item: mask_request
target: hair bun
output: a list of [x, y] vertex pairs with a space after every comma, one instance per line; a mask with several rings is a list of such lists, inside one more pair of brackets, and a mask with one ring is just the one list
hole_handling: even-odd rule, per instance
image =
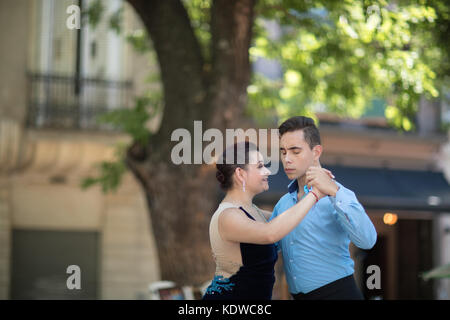
[[224, 175], [221, 171], [217, 171], [216, 173], [216, 177], [219, 182], [222, 183], [225, 181], [225, 177]]

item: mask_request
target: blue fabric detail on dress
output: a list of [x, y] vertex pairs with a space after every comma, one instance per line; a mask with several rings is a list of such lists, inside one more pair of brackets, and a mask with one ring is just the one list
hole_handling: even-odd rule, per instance
[[278, 242], [276, 242], [275, 244], [274, 242], [275, 250], [277, 253], [280, 249], [281, 250]]
[[231, 282], [229, 278], [225, 278], [222, 276], [217, 275], [213, 278], [212, 282], [206, 291], [207, 294], [211, 294], [215, 292], [222, 293], [222, 290], [229, 291], [233, 290], [232, 289], [232, 288], [235, 284]]

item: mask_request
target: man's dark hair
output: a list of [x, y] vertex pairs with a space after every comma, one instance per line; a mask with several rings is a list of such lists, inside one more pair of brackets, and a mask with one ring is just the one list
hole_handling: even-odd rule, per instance
[[290, 118], [282, 123], [279, 127], [279, 132], [280, 138], [287, 132], [291, 132], [299, 130], [303, 131], [305, 141], [306, 141], [312, 150], [315, 145], [321, 145], [320, 133], [315, 124], [313, 119], [308, 117], [300, 116], [296, 116]]

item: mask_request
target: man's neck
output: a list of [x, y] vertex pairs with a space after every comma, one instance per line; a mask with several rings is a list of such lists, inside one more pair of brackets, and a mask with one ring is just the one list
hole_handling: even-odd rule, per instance
[[[303, 188], [306, 184], [306, 174], [304, 174], [304, 175], [298, 178], [297, 179], [299, 189], [298, 192], [299, 194], [303, 194]], [[321, 168], [321, 164], [320, 164], [319, 160], [315, 161], [314, 160], [313, 166]]]
[[303, 189], [303, 188], [306, 183], [306, 175], [302, 175], [304, 176], [298, 178], [297, 180], [299, 189], [299, 193], [301, 191], [302, 193]]
[[297, 181], [298, 185], [297, 198], [299, 200], [303, 197], [304, 193], [304, 188], [303, 190], [305, 183], [306, 185], [306, 175], [303, 176], [298, 178]]

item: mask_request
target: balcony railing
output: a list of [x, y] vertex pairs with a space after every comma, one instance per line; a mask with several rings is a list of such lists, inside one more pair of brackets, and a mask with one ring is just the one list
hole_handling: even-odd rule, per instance
[[33, 128], [73, 129], [110, 130], [113, 128], [106, 124], [99, 124], [97, 120], [99, 116], [109, 111], [122, 108], [126, 108], [130, 106], [132, 95], [132, 81], [115, 81], [91, 78], [80, 78], [78, 79], [74, 76], [65, 76], [50, 74], [34, 73], [28, 75], [28, 103], [27, 126]]

